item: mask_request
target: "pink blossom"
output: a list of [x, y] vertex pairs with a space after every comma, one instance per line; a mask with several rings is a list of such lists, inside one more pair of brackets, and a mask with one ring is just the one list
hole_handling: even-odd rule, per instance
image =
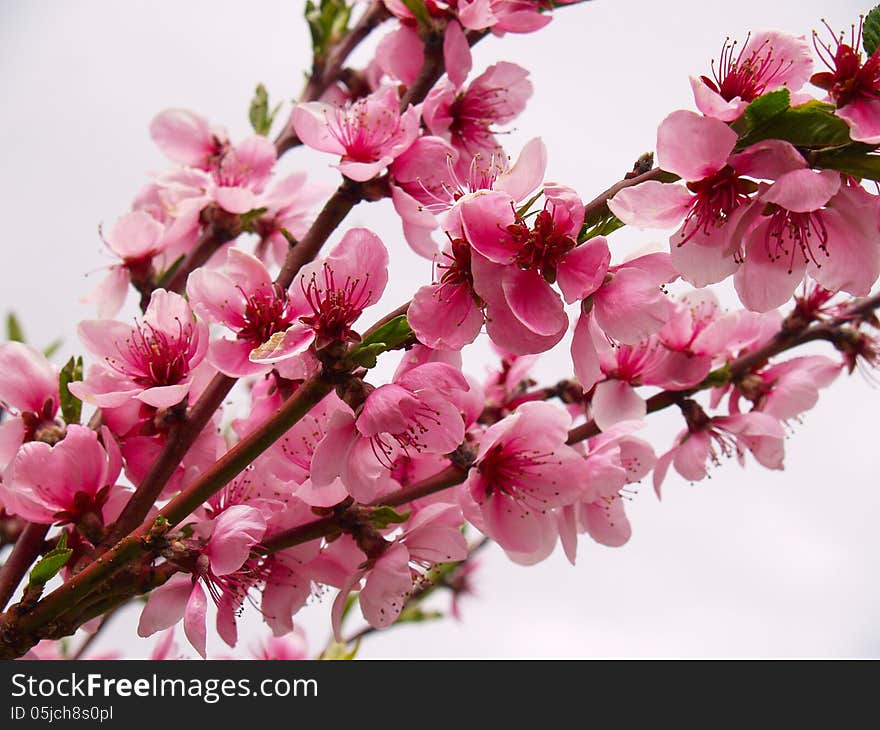
[[4, 509], [35, 523], [75, 522], [88, 513], [101, 518], [121, 469], [122, 458], [116, 442], [106, 427], [102, 430], [103, 445], [95, 431], [78, 425], [69, 425], [64, 438], [54, 445], [41, 442], [31, 442], [23, 445], [5, 471], [0, 488]]
[[109, 272], [103, 281], [84, 301], [97, 303], [98, 317], [107, 318], [114, 317], [122, 307], [130, 283], [145, 280], [150, 274], [154, 257], [162, 251], [166, 244], [163, 225], [146, 212], [136, 210], [119, 218], [104, 238], [104, 242], [113, 253], [121, 259], [121, 263], [111, 266]]
[[229, 248], [227, 254], [225, 271], [203, 268], [198, 269], [191, 274], [187, 283], [187, 294], [194, 310], [201, 318], [224, 325], [234, 333], [236, 339], [215, 339], [210, 344], [206, 358], [212, 365], [228, 376], [240, 377], [268, 372], [272, 365], [253, 363], [248, 359], [251, 351], [267, 342], [274, 334], [286, 332], [296, 318], [291, 294], [274, 283], [266, 268], [259, 259], [237, 248]]
[[442, 363], [428, 363], [411, 369], [370, 393], [357, 417], [339, 411], [332, 417], [325, 436], [315, 449], [311, 465], [311, 480], [315, 489], [330, 488], [340, 479], [350, 494], [360, 503], [368, 503], [392, 486], [390, 471], [396, 458], [402, 454], [442, 454], [454, 451], [464, 441], [464, 425], [460, 411], [454, 400], [456, 393], [469, 390], [470, 385], [457, 369]]
[[81, 322], [78, 329], [81, 340], [92, 355], [100, 361], [97, 369], [91, 369], [85, 381], [70, 384], [69, 389], [81, 400], [100, 407], [115, 407], [125, 405], [132, 397], [156, 408], [168, 408], [179, 403], [187, 396], [192, 382], [194, 368], [203, 360], [208, 344], [208, 329], [205, 323], [196, 321], [188, 304], [180, 295], [160, 289], [153, 292], [142, 321], [133, 326], [112, 320], [94, 320]]
[[412, 144], [418, 134], [420, 111], [419, 107], [411, 107], [401, 114], [396, 89], [385, 87], [344, 107], [336, 107], [319, 102], [311, 102], [298, 105], [292, 113], [292, 124], [303, 143], [317, 150], [340, 155], [339, 171], [355, 181], [369, 180], [377, 175]]
[[649, 443], [631, 434], [638, 426], [638, 422], [627, 422], [619, 425], [589, 441], [589, 451], [584, 458], [583, 482], [586, 486], [577, 502], [563, 507], [557, 512], [560, 538], [567, 557], [571, 563], [575, 563], [578, 534], [589, 533], [594, 540], [606, 546], [617, 547], [627, 543], [631, 535], [631, 527], [625, 512], [623, 491], [627, 484], [638, 482], [650, 472], [656, 462], [656, 457]]
[[364, 310], [379, 300], [387, 283], [388, 253], [383, 243], [375, 234], [362, 227], [348, 230], [343, 238], [324, 260], [319, 260], [303, 267], [291, 286], [292, 309], [297, 318], [293, 325], [282, 332], [276, 332], [261, 346], [252, 351], [249, 356], [252, 363], [275, 364], [296, 357], [313, 345], [319, 349], [333, 342], [346, 342], [358, 339], [351, 327]]
[[332, 613], [332, 623], [336, 639], [340, 639], [342, 613], [350, 593], [366, 578], [358, 598], [365, 620], [375, 628], [385, 628], [397, 619], [412, 588], [414, 578], [424, 574], [435, 563], [464, 560], [468, 553], [467, 543], [460, 530], [462, 519], [459, 507], [446, 503], [436, 503], [423, 508], [405, 525], [402, 533], [395, 541], [383, 543], [378, 556], [369, 557], [366, 563], [347, 579], [334, 602]]
[[[558, 533], [553, 509], [574, 502], [579, 496], [583, 481], [583, 464], [580, 455], [566, 444], [571, 419], [564, 410], [546, 402], [529, 402], [520, 406], [514, 414], [489, 427], [481, 437], [476, 460], [464, 485], [462, 496], [468, 519], [498, 543], [515, 562], [530, 563], [543, 559], [553, 548]], [[476, 514], [468, 505], [476, 506]]]
[[313, 220], [313, 207], [331, 192], [328, 186], [307, 180], [305, 173], [297, 172], [281, 178], [268, 187], [261, 197], [260, 206], [266, 208], [266, 212], [260, 216], [256, 231], [261, 237], [256, 251], [261, 258], [272, 260], [279, 265], [283, 264], [291, 244], [284, 234], [288, 234], [298, 240], [306, 234]]
[[234, 615], [257, 578], [248, 562], [251, 550], [262, 538], [266, 528], [265, 518], [257, 509], [242, 504], [227, 508], [216, 519], [198, 526], [206, 541], [197, 565], [197, 572], [192, 575], [175, 575], [163, 585], [152, 591], [141, 614], [138, 630], [138, 636], [147, 637], [156, 632], [170, 628], [183, 619], [185, 633], [190, 643], [202, 657], [206, 656], [206, 618], [207, 604], [205, 588], [217, 605], [217, 632], [228, 645], [234, 646], [238, 637]]
[[493, 190], [506, 191], [517, 202], [524, 201], [542, 182], [546, 165], [546, 149], [540, 138], [531, 139], [523, 148], [516, 162], [510, 167], [506, 156], [471, 157], [464, 174], [457, 173], [458, 151], [440, 137], [425, 136], [420, 138], [394, 162], [391, 168], [393, 179], [391, 190], [395, 210], [402, 219], [404, 234], [411, 247], [422, 256], [431, 257], [437, 254], [437, 244], [431, 235], [440, 225], [449, 233], [460, 230], [460, 221], [457, 210], [457, 203], [480, 191]]
[[609, 201], [609, 207], [623, 222], [645, 228], [670, 228], [682, 223], [670, 240], [673, 264], [685, 280], [697, 287], [720, 281], [736, 271], [741, 260], [741, 234], [752, 222], [757, 211], [753, 205], [759, 185], [747, 176], [763, 179], [777, 179], [805, 174], [806, 162], [793, 146], [780, 140], [770, 140], [753, 145], [740, 153], [732, 154], [738, 135], [723, 122], [687, 111], [677, 111], [668, 116], [658, 128], [657, 152], [659, 166], [684, 178], [686, 185], [649, 181], [622, 190]]
[[803, 36], [794, 36], [776, 31], [761, 31], [747, 37], [746, 41], [737, 53], [737, 41], [725, 40], [717, 68], [713, 65], [712, 70], [713, 80], [705, 76], [690, 78], [696, 104], [703, 114], [727, 122], [737, 119], [743, 112], [748, 103], [768, 92], [784, 87], [793, 92], [799, 90], [811, 75], [812, 59], [808, 43]]
[[264, 660], [305, 660], [309, 658], [305, 634], [301, 628], [297, 627], [290, 632], [282, 636], [273, 636], [262, 643], [253, 653], [255, 659]]
[[707, 460], [716, 465], [720, 464], [720, 458], [735, 455], [742, 463], [745, 450], [750, 451], [759, 463], [767, 468], [779, 470], [783, 468], [785, 434], [778, 420], [770, 415], [756, 411], [728, 416], [708, 418], [700, 411], [697, 416], [691, 419], [689, 427], [678, 434], [673, 447], [658, 459], [654, 472], [654, 488], [658, 495], [670, 465], [682, 476], [690, 481], [699, 481], [707, 476]]
[[759, 195], [751, 214], [740, 228], [745, 262], [733, 279], [743, 305], [755, 311], [767, 311], [786, 303], [806, 274], [829, 292], [843, 290], [857, 296], [866, 296], [880, 273], [880, 245], [878, 235], [876, 198], [858, 185], [841, 185], [840, 174], [830, 170], [797, 169], [784, 173]]
[[55, 419], [59, 405], [58, 372], [38, 350], [19, 342], [0, 343], [0, 405], [3, 415], [0, 425], [0, 471], [12, 460], [22, 443], [29, 441], [40, 435], [41, 430], [48, 428], [52, 432], [59, 430]]
[[221, 129], [212, 129], [204, 118], [193, 112], [181, 109], [170, 109], [162, 112], [153, 119], [150, 125], [150, 133], [153, 140], [170, 160], [179, 164], [206, 170], [212, 166], [228, 145], [226, 133]]
[[494, 125], [510, 123], [525, 107], [526, 102], [532, 93], [532, 85], [527, 79], [528, 71], [513, 63], [500, 62], [491, 66], [465, 89], [459, 89], [451, 80], [435, 86], [425, 99], [423, 110], [424, 121], [432, 133], [451, 142], [461, 153], [457, 170], [460, 175], [466, 175], [471, 161], [475, 156], [490, 159], [504, 157], [504, 151], [495, 136]]
[[827, 91], [829, 100], [837, 106], [837, 115], [846, 121], [849, 126], [851, 139], [868, 144], [880, 144], [880, 52], [876, 51], [864, 61], [861, 50], [862, 42], [862, 19], [857, 30], [854, 26], [848, 43], [843, 43], [843, 34], [837, 35], [826, 24], [832, 39], [831, 44], [820, 42], [814, 32], [814, 45], [819, 57], [830, 71], [813, 74], [810, 82]]
[[461, 217], [465, 235], [477, 257], [472, 255], [471, 268], [474, 289], [486, 304], [490, 338], [506, 350], [519, 353], [547, 350], [562, 338], [568, 323], [561, 296], [550, 286], [557, 282], [567, 302], [573, 302], [594, 291], [597, 285], [597, 262], [593, 249], [576, 246], [583, 220], [583, 205], [572, 189], [557, 186], [546, 191], [547, 201], [531, 225], [519, 213], [509, 195], [501, 192], [486, 192], [462, 202]]

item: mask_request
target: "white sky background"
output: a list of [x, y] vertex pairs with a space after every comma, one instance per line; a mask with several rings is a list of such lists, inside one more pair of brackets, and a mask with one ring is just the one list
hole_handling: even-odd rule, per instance
[[[493, 549], [481, 560], [477, 598], [463, 602], [464, 620], [396, 628], [363, 643], [364, 657], [829, 656], [876, 656], [880, 651], [880, 594], [873, 584], [880, 552], [880, 500], [874, 415], [880, 396], [861, 376], [837, 382], [789, 440], [785, 473], [725, 464], [710, 480], [691, 487], [675, 474], [667, 480], [662, 505], [646, 483], [628, 507], [635, 534], [627, 546], [611, 550], [582, 539], [578, 565], [572, 569], [559, 551], [538, 567], [518, 568]], [[75, 322], [95, 314], [78, 301], [99, 279], [82, 275], [107, 264], [96, 228], [125, 211], [149, 172], [165, 166], [146, 131], [153, 114], [169, 106], [187, 106], [226, 126], [234, 139], [248, 133], [247, 109], [256, 81], [265, 83], [273, 100], [296, 96], [311, 52], [299, 2], [263, 0], [247, 3], [212, 0], [168, 0], [147, 2], [2, 0], [0, 7], [0, 144], [0, 218], [2, 222], [0, 311], [16, 308], [32, 343], [42, 345], [63, 334], [63, 358], [76, 351]], [[640, 154], [652, 148], [658, 121], [675, 108], [693, 108], [687, 74], [707, 72], [726, 35], [742, 38], [750, 28], [772, 27], [808, 34], [822, 16], [841, 29], [870, 7], [855, 2], [736, 2], [600, 0], [560, 11], [551, 25], [537, 34], [488, 39], [475, 48], [475, 73], [498, 60], [515, 61], [531, 69], [536, 94], [505, 143], [513, 155], [527, 139], [541, 134], [550, 150], [548, 177], [572, 185], [588, 200], [619, 178]], [[385, 299], [390, 309], [411, 296], [413, 283], [428, 280], [430, 265], [409, 255], [388, 202], [359, 206], [346, 223], [373, 227], [392, 249], [392, 280]], [[135, 638], [136, 608], [117, 619], [98, 645], [142, 657], [153, 643]], [[313, 650], [319, 650], [329, 629], [329, 596], [300, 614]], [[318, 180], [335, 181], [328, 157], [300, 149], [287, 155], [283, 170], [305, 165]], [[673, 413], [651, 417], [654, 448], [664, 452], [680, 426]], [[571, 372], [566, 348], [546, 357], [538, 372], [550, 383]], [[664, 240], [659, 234], [624, 231], [611, 241], [618, 257], [634, 246]], [[245, 655], [265, 632], [253, 609], [248, 609], [238, 653]], [[212, 639], [208, 653], [229, 654], [218, 639]], [[483, 364], [472, 356], [470, 370], [479, 373]]]

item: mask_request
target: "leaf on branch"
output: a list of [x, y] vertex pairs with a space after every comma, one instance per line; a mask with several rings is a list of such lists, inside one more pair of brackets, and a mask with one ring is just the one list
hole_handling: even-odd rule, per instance
[[431, 17], [424, 0], [402, 0], [403, 3], [407, 8], [415, 17], [420, 26], [426, 29], [430, 29], [432, 25]]
[[350, 352], [350, 357], [356, 363], [367, 368], [375, 367], [377, 360], [377, 356], [387, 351], [403, 347], [413, 339], [414, 334], [407, 320], [406, 315], [402, 314], [387, 322], [366, 338]]
[[63, 338], [58, 338], [45, 347], [43, 351], [44, 356], [48, 359], [50, 358], [59, 350], [63, 343]]
[[626, 225], [609, 211], [606, 211], [602, 218], [590, 225], [584, 224], [578, 237], [578, 243], [581, 244], [597, 236], [607, 236]]
[[[812, 101], [777, 112], [782, 97], [776, 97], [773, 101], [763, 103], [750, 115], [761, 122], [755, 126], [749, 126], [740, 138], [738, 145], [740, 149], [767, 139], [778, 139], [786, 141], [798, 147], [820, 149], [840, 146], [851, 142], [848, 124], [833, 113], [834, 106], [818, 101]], [[746, 114], [750, 108], [766, 97], [761, 97], [747, 107]]]
[[164, 288], [173, 278], [176, 272], [186, 258], [184, 254], [181, 254], [166, 270], [157, 276], [158, 288]]
[[80, 424], [82, 409], [82, 401], [69, 391], [68, 383], [83, 380], [83, 360], [81, 356], [76, 358], [71, 357], [59, 374], [59, 390], [60, 404], [64, 421], [68, 424]]
[[249, 119], [252, 127], [257, 135], [268, 136], [275, 118], [280, 108], [281, 104], [277, 104], [270, 112], [268, 93], [264, 85], [261, 83], [256, 86], [254, 97], [251, 102], [249, 112]]
[[7, 340], [24, 343], [25, 341], [23, 330], [17, 317], [13, 312], [9, 312], [7, 316]]
[[407, 605], [401, 612], [396, 623], [418, 623], [433, 620], [440, 619], [445, 616], [442, 612], [434, 610], [425, 610], [418, 605]]
[[753, 130], [769, 122], [777, 116], [790, 108], [790, 91], [784, 87], [764, 95], [756, 99], [747, 106], [744, 113], [744, 118], [748, 130]]
[[373, 509], [370, 515], [370, 522], [372, 526], [378, 529], [383, 529], [387, 527], [391, 524], [398, 524], [406, 521], [410, 516], [411, 512], [398, 513], [391, 506], [381, 506]]
[[869, 55], [873, 55], [880, 44], [880, 5], [873, 8], [865, 17], [862, 32], [863, 47]]
[[308, 24], [312, 40], [313, 55], [316, 62], [324, 59], [333, 45], [338, 42], [347, 31], [352, 8], [342, 0], [321, 0], [317, 3], [312, 0], [307, 0], [304, 16]]
[[320, 656], [320, 660], [353, 660], [358, 652], [360, 645], [360, 640], [358, 639], [350, 650], [345, 642], [332, 642]]
[[856, 144], [842, 149], [822, 152], [815, 157], [815, 164], [820, 167], [832, 169], [861, 178], [880, 181], [880, 154], [871, 154], [876, 148], [868, 145]]
[[29, 581], [31, 586], [42, 586], [50, 580], [66, 565], [73, 553], [73, 550], [67, 548], [67, 535], [66, 531], [62, 531], [57, 544], [55, 548], [49, 552], [34, 566], [30, 572]]
[[253, 227], [260, 217], [266, 213], [268, 209], [265, 206], [247, 211], [239, 216], [241, 227], [244, 232], [252, 232]]

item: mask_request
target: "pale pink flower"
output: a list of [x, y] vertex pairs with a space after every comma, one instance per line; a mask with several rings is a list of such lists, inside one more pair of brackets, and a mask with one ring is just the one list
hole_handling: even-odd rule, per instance
[[867, 295], [880, 274], [880, 234], [877, 221], [877, 198], [858, 185], [841, 184], [841, 174], [831, 170], [816, 171], [802, 167], [785, 173], [761, 193], [739, 231], [742, 241], [744, 262], [733, 279], [742, 303], [751, 310], [764, 312], [784, 304], [807, 275], [832, 293], [841, 290], [857, 296]]
[[320, 102], [311, 102], [297, 105], [293, 111], [291, 120], [298, 137], [308, 146], [321, 151], [340, 155], [339, 171], [346, 176], [357, 181], [369, 180], [377, 175], [410, 146], [418, 135], [420, 114], [419, 107], [411, 107], [401, 114], [397, 92], [394, 88], [386, 87], [345, 107], [336, 107]]
[[164, 227], [161, 223], [144, 211], [136, 210], [119, 218], [104, 237], [105, 244], [122, 262], [110, 267], [109, 272], [102, 282], [84, 301], [96, 303], [98, 316], [102, 318], [114, 317], [123, 306], [130, 282], [143, 282], [149, 277], [154, 258], [165, 248]]
[[639, 426], [639, 422], [626, 422], [589, 440], [589, 451], [584, 458], [584, 473], [582, 480], [585, 487], [579, 500], [558, 510], [558, 524], [561, 543], [570, 562], [575, 564], [578, 534], [588, 533], [597, 543], [616, 548], [626, 543], [631, 535], [631, 527], [625, 512], [623, 491], [627, 485], [639, 481], [650, 472], [657, 460], [649, 443], [631, 434]]
[[455, 401], [456, 394], [469, 389], [469, 384], [457, 369], [443, 363], [428, 363], [411, 369], [370, 393], [357, 417], [344, 412], [338, 412], [332, 417], [325, 437], [315, 448], [311, 466], [311, 485], [317, 490], [332, 488], [339, 478], [350, 494], [360, 503], [368, 503], [393, 486], [391, 471], [396, 458], [402, 454], [445, 454], [453, 451], [464, 441], [464, 424], [460, 410]]
[[203, 360], [208, 344], [208, 329], [205, 322], [197, 322], [186, 300], [178, 294], [159, 289], [153, 292], [142, 321], [133, 326], [112, 320], [94, 320], [81, 322], [78, 329], [81, 340], [92, 355], [99, 360], [98, 368], [90, 370], [86, 381], [70, 383], [69, 389], [81, 400], [100, 407], [114, 407], [123, 405], [133, 398], [157, 408], [168, 408], [181, 402], [187, 395], [192, 383], [194, 368]]
[[39, 524], [52, 524], [58, 522], [75, 522], [88, 513], [101, 519], [122, 467], [122, 457], [113, 437], [105, 426], [100, 442], [96, 432], [83, 426], [69, 425], [64, 438], [53, 446], [42, 442], [31, 442], [23, 445], [5, 471], [0, 488], [0, 499], [7, 511]]
[[529, 564], [545, 558], [552, 550], [558, 533], [553, 509], [574, 502], [582, 490], [584, 468], [581, 456], [566, 444], [571, 418], [563, 409], [545, 402], [529, 402], [520, 406], [514, 414], [489, 427], [481, 437], [476, 460], [460, 493], [467, 518], [495, 541], [517, 562]]
[[265, 373], [271, 370], [271, 365], [254, 363], [248, 359], [251, 352], [268, 341], [275, 333], [284, 332], [292, 325], [296, 317], [290, 293], [275, 284], [264, 264], [254, 256], [236, 248], [229, 248], [224, 270], [201, 268], [190, 274], [187, 283], [187, 294], [194, 311], [205, 320], [222, 324], [234, 333], [235, 339], [215, 339], [210, 344], [206, 358], [214, 367], [230, 377], [239, 377]]
[[313, 208], [331, 192], [328, 186], [307, 180], [305, 173], [295, 172], [276, 181], [265, 190], [260, 201], [260, 207], [267, 208], [256, 224], [256, 231], [260, 237], [257, 249], [258, 255], [265, 260], [272, 260], [279, 265], [283, 264], [290, 246], [289, 239], [281, 232], [283, 231], [299, 240], [306, 234], [314, 218]]
[[59, 406], [58, 371], [38, 350], [19, 342], [0, 343], [0, 408], [4, 411], [0, 428], [0, 471], [12, 460], [22, 443], [33, 440], [41, 430], [47, 428], [54, 432], [60, 425], [55, 421]]
[[381, 629], [387, 627], [397, 619], [413, 586], [413, 581], [437, 563], [459, 561], [467, 557], [468, 551], [467, 543], [459, 528], [463, 521], [459, 507], [446, 503], [436, 503], [419, 510], [404, 526], [402, 533], [395, 541], [384, 543], [378, 556], [368, 556], [366, 563], [348, 578], [335, 599], [332, 611], [332, 623], [336, 639], [340, 638], [341, 620], [348, 596], [366, 578], [358, 599], [364, 617], [371, 626]]
[[253, 658], [260, 660], [305, 660], [309, 658], [305, 634], [300, 627], [295, 627], [292, 631], [282, 636], [273, 636], [264, 641], [253, 653]]
[[737, 50], [737, 42], [726, 39], [723, 45], [717, 68], [712, 64], [712, 80], [706, 76], [691, 77], [691, 84], [696, 104], [703, 114], [727, 122], [737, 119], [751, 101], [766, 93], [784, 87], [793, 92], [798, 91], [809, 78], [812, 68], [812, 59], [808, 43], [803, 36], [794, 36], [777, 31], [761, 31], [748, 36], [741, 49]]
[[[506, 156], [478, 156], [470, 158], [463, 175], [456, 171], [459, 152], [440, 137], [424, 136], [415, 141], [408, 150], [395, 160], [390, 169], [392, 175], [391, 196], [396, 211], [401, 218], [405, 237], [416, 253], [429, 258], [436, 255], [438, 246], [432, 235], [440, 225], [448, 231], [460, 230], [460, 223], [456, 208], [458, 202], [480, 191], [493, 190], [505, 191], [518, 202], [526, 200], [542, 181], [546, 167], [546, 149], [540, 138], [531, 139], [523, 148], [516, 162], [510, 167]], [[453, 209], [447, 216], [441, 215]]]
[[514, 63], [500, 62], [491, 66], [464, 89], [460, 89], [451, 80], [435, 86], [425, 99], [422, 113], [425, 122], [431, 133], [447, 140], [461, 152], [457, 172], [461, 175], [466, 175], [471, 161], [475, 156], [490, 159], [504, 157], [504, 152], [495, 135], [495, 125], [508, 123], [521, 113], [532, 93], [532, 86], [528, 79], [528, 71]]
[[659, 126], [657, 138], [657, 161], [661, 169], [678, 174], [685, 184], [648, 181], [619, 191], [607, 204], [613, 213], [625, 223], [644, 228], [680, 228], [670, 238], [672, 261], [685, 280], [697, 287], [720, 281], [736, 271], [739, 262], [734, 254], [738, 249], [737, 223], [747, 209], [758, 186], [745, 175], [769, 179], [806, 166], [802, 156], [788, 143], [776, 140], [759, 143], [738, 154], [732, 154], [739, 136], [722, 121], [683, 110], [671, 113]]
[[364, 310], [378, 301], [387, 283], [388, 254], [383, 242], [374, 234], [363, 227], [348, 230], [340, 242], [325, 259], [316, 261], [303, 267], [291, 286], [292, 309], [297, 319], [289, 328], [270, 337], [263, 346], [252, 351], [249, 356], [252, 363], [275, 364], [299, 356], [313, 345], [319, 349], [331, 343], [353, 341], [357, 339], [351, 327]]
[[211, 127], [206, 119], [191, 111], [180, 109], [170, 109], [162, 112], [153, 119], [150, 125], [150, 133], [153, 140], [164, 154], [172, 161], [182, 165], [206, 170], [212, 167], [228, 145], [228, 139], [225, 130]]
[[236, 613], [250, 588], [256, 583], [258, 576], [249, 561], [251, 550], [262, 538], [266, 529], [266, 520], [259, 510], [245, 505], [235, 505], [224, 510], [216, 519], [196, 524], [196, 531], [206, 542], [196, 565], [196, 572], [191, 575], [178, 574], [151, 592], [142, 612], [138, 628], [138, 635], [144, 637], [173, 626], [183, 618], [185, 634], [190, 643], [202, 657], [206, 656], [206, 617], [207, 605], [205, 589], [217, 605], [217, 630], [221, 638], [231, 647], [237, 642]]
[[707, 461], [718, 466], [721, 457], [736, 455], [739, 461], [743, 463], [745, 450], [750, 451], [759, 463], [769, 469], [781, 470], [783, 466], [785, 433], [779, 421], [770, 415], [756, 411], [748, 413], [709, 418], [702, 414], [690, 420], [690, 426], [678, 434], [673, 448], [658, 458], [653, 477], [654, 488], [658, 496], [670, 465], [682, 476], [689, 481], [699, 481], [707, 476]]

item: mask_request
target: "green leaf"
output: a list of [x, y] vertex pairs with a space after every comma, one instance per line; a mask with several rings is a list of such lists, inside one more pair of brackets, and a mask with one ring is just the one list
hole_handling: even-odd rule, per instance
[[396, 317], [383, 325], [362, 341], [361, 346], [382, 343], [386, 349], [394, 349], [406, 343], [413, 336], [413, 332], [408, 323], [406, 315], [403, 314]]
[[63, 530], [55, 548], [49, 552], [34, 566], [30, 572], [29, 580], [31, 585], [43, 585], [55, 576], [64, 566], [69, 560], [73, 553], [73, 550], [67, 548], [67, 532]]
[[9, 312], [7, 316], [7, 339], [10, 341], [15, 341], [24, 343], [25, 341], [24, 333], [19, 321], [13, 312]]
[[584, 225], [578, 238], [578, 243], [581, 244], [597, 236], [606, 236], [626, 225], [609, 211], [597, 222], [592, 226]]
[[543, 190], [540, 190], [533, 196], [521, 206], [517, 210], [517, 215], [521, 217], [527, 213], [531, 207], [538, 199], [543, 194]]
[[399, 513], [389, 506], [381, 506], [373, 509], [370, 516], [370, 521], [371, 525], [378, 529], [383, 529], [392, 524], [398, 524], [406, 521], [412, 512], [408, 511], [403, 513]]
[[862, 32], [863, 47], [869, 55], [873, 55], [880, 44], [880, 5], [873, 8], [865, 17]]
[[745, 109], [744, 118], [749, 130], [757, 128], [764, 124], [768, 123], [777, 116], [790, 108], [790, 91], [784, 87], [760, 97], [751, 102]]
[[158, 288], [164, 288], [173, 278], [176, 272], [185, 259], [187, 257], [182, 253], [178, 258], [174, 260], [170, 266], [163, 272], [157, 276]]
[[444, 613], [435, 610], [427, 611], [422, 608], [418, 605], [407, 605], [402, 611], [397, 619], [396, 623], [405, 623], [410, 622], [417, 623], [444, 618]]
[[767, 139], [781, 139], [799, 147], [819, 149], [843, 145], [850, 142], [848, 125], [833, 113], [834, 106], [822, 102], [811, 101], [777, 114], [759, 126], [749, 130], [741, 137], [738, 145], [740, 149]]
[[384, 352], [402, 347], [414, 339], [414, 333], [409, 325], [405, 314], [401, 314], [380, 327], [352, 349], [349, 355], [352, 361], [368, 369], [376, 366], [378, 356]]
[[402, 0], [403, 4], [412, 12], [419, 24], [426, 29], [432, 27], [432, 21], [424, 0]]
[[270, 131], [275, 118], [280, 108], [280, 103], [275, 106], [270, 112], [269, 107], [269, 102], [267, 90], [261, 82], [256, 88], [254, 96], [251, 102], [249, 110], [249, 119], [252, 127], [258, 135], [266, 136]]
[[361, 345], [351, 351], [350, 357], [353, 362], [365, 368], [370, 369], [376, 367], [378, 360], [378, 355], [382, 354], [386, 349], [384, 343], [375, 343], [368, 345]]
[[81, 381], [83, 377], [83, 362], [82, 357], [75, 358], [71, 357], [67, 363], [61, 370], [59, 376], [59, 393], [62, 416], [67, 424], [80, 424], [82, 409], [82, 402], [69, 391], [68, 384], [77, 381]]
[[43, 351], [44, 356], [48, 359], [50, 358], [59, 350], [63, 343], [63, 338], [58, 338], [45, 347]]
[[264, 207], [254, 209], [250, 210], [240, 215], [239, 217], [242, 229], [247, 232], [251, 231], [255, 223], [262, 215], [266, 213], [268, 209]]
[[353, 660], [358, 652], [361, 640], [357, 640], [350, 651], [346, 642], [332, 642], [320, 656], [320, 660]]
[[342, 0], [321, 0], [317, 3], [312, 0], [307, 0], [304, 15], [309, 27], [312, 40], [313, 54], [316, 62], [323, 61], [332, 46], [340, 40], [347, 30], [351, 12], [351, 8]]
[[852, 145], [847, 148], [819, 153], [815, 158], [815, 166], [832, 169], [861, 178], [880, 181], [880, 154], [870, 154], [871, 148], [866, 145]]

